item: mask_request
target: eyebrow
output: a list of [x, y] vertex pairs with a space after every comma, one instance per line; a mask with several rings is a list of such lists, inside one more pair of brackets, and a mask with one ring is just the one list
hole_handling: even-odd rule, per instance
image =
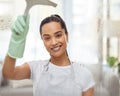
[[62, 31], [58, 31], [54, 33], [55, 35], [59, 33], [62, 33]]
[[[54, 33], [55, 35], [59, 33], [62, 33], [62, 31], [58, 31]], [[43, 34], [43, 38], [45, 36], [49, 36], [49, 34]]]

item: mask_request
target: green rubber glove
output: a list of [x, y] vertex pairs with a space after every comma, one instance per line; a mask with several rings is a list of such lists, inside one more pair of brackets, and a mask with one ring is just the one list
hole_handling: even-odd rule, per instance
[[12, 33], [9, 45], [8, 51], [8, 55], [13, 58], [22, 58], [24, 53], [25, 46], [26, 38], [29, 28], [29, 20], [30, 16], [28, 15], [26, 16], [18, 16], [17, 19], [11, 28]]

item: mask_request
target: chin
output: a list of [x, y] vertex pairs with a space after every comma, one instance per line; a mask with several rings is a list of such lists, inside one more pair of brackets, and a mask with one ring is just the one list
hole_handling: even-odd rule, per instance
[[63, 56], [61, 54], [57, 53], [55, 54], [51, 54], [52, 57], [57, 58]]

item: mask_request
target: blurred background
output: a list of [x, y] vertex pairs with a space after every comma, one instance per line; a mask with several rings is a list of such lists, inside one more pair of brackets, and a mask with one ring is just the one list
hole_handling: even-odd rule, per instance
[[[120, 0], [51, 0], [51, 1], [56, 3], [57, 7], [48, 6], [42, 5], [37, 5], [32, 7], [29, 12], [30, 16], [30, 26], [27, 38], [26, 46], [24, 56], [23, 58], [17, 60], [16, 66], [23, 64], [25, 61], [40, 60], [49, 59], [49, 55], [46, 50], [41, 39], [39, 32], [39, 28], [41, 20], [47, 16], [51, 15], [52, 14], [58, 14], [63, 18], [66, 23], [69, 35], [69, 40], [67, 49], [70, 60], [83, 63], [84, 64], [92, 65], [94, 64], [98, 64], [99, 68], [97, 69], [101, 70], [98, 75], [101, 77], [102, 72], [103, 68], [112, 70], [112, 73], [120, 79], [120, 47]], [[7, 53], [10, 38], [11, 34], [11, 30], [10, 29], [12, 24], [19, 15], [23, 15], [24, 11], [26, 7], [26, 3], [25, 0], [0, 0], [0, 62], [2, 63]], [[118, 88], [114, 88], [114, 84], [116, 87], [116, 80], [112, 86], [111, 84], [110, 86], [112, 80], [110, 80], [108, 88], [112, 88], [108, 93], [112, 90], [115, 91], [109, 94], [115, 93]], [[94, 95], [97, 96], [118, 96], [117, 92], [116, 95]], [[117, 84], [118, 86], [120, 82], [120, 80], [119, 80]], [[101, 86], [100, 84], [99, 88], [99, 92], [100, 90]], [[106, 78], [104, 82], [107, 82]], [[108, 72], [107, 76], [110, 73]], [[103, 88], [102, 91], [104, 90]]]

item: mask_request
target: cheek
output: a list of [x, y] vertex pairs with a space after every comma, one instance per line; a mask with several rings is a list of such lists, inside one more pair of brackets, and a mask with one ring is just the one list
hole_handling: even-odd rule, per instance
[[44, 43], [44, 46], [47, 47], [47, 45], [48, 44]]
[[62, 43], [63, 41], [66, 45], [68, 41], [68, 40], [67, 36], [65, 36], [62, 38]]
[[45, 47], [48, 51], [49, 45], [48, 43], [43, 41]]

